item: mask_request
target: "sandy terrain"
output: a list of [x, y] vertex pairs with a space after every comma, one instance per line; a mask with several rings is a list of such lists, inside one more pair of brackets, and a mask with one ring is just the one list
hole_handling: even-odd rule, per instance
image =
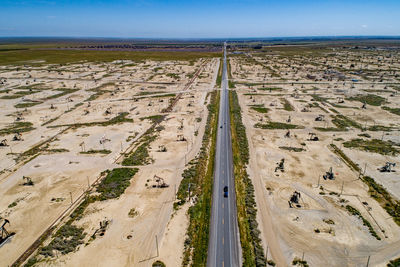
[[[325, 73], [318, 69], [318, 63], [331, 64], [337, 66], [345, 60], [345, 52], [340, 51], [332, 58], [316, 57], [311, 62], [301, 56], [283, 56], [258, 54], [235, 56], [231, 58], [231, 73], [236, 85], [249, 141], [250, 155], [249, 173], [253, 181], [258, 209], [258, 216], [264, 247], [269, 247], [268, 259], [273, 259], [278, 266], [289, 266], [295, 257], [304, 258], [310, 266], [364, 266], [369, 255], [372, 266], [385, 266], [388, 261], [399, 256], [400, 246], [400, 228], [383, 208], [369, 195], [367, 185], [358, 178], [358, 174], [351, 169], [329, 148], [332, 142], [363, 170], [366, 166], [365, 175], [369, 175], [388, 190], [394, 198], [400, 199], [400, 182], [398, 172], [384, 173], [378, 171], [387, 161], [399, 164], [399, 156], [383, 155], [344, 147], [343, 142], [356, 138], [360, 138], [359, 134], [368, 133], [371, 138], [389, 140], [399, 144], [400, 140], [399, 128], [400, 124], [399, 116], [388, 112], [377, 106], [367, 105], [367, 109], [361, 109], [362, 103], [355, 101], [347, 101], [336, 105], [338, 97], [346, 98], [360, 94], [376, 94], [391, 101], [384, 106], [399, 107], [400, 98], [387, 83], [398, 82], [392, 74], [385, 76], [384, 83], [370, 81], [365, 77], [357, 75], [346, 75], [345, 82], [321, 78]], [[373, 131], [363, 131], [351, 127], [348, 131], [318, 131], [313, 127], [337, 127], [332, 122], [332, 115], [337, 115], [334, 110], [365, 127], [376, 125], [394, 127], [391, 132]], [[256, 128], [255, 124], [269, 121], [295, 124], [305, 128], [290, 130], [290, 138], [285, 137], [286, 129], [275, 129], [271, 130]], [[347, 205], [356, 208], [371, 225], [381, 240], [377, 240], [356, 216], [353, 216], [343, 207]], [[289, 208], [288, 201], [295, 190], [300, 193], [299, 207]], [[307, 107], [312, 102], [312, 93], [328, 99], [325, 103], [318, 102], [320, 107]], [[323, 180], [322, 175], [332, 167], [336, 180]], [[285, 161], [285, 170], [275, 172], [275, 168], [283, 157]], [[290, 147], [303, 148], [303, 152], [291, 152], [280, 147]], [[308, 141], [310, 131], [317, 134], [319, 141]], [[267, 114], [257, 111], [251, 107], [267, 107]], [[305, 76], [310, 73], [322, 80], [311, 81]], [[319, 114], [325, 115], [325, 121], [314, 121]], [[285, 100], [293, 107], [292, 111], [285, 110]], [[348, 53], [346, 59], [351, 61], [354, 54]], [[359, 79], [358, 83], [349, 81], [350, 79]], [[301, 112], [306, 106], [309, 112]], [[372, 63], [368, 69], [375, 69]], [[325, 223], [331, 219], [334, 224]]]
[[[2, 136], [10, 146], [0, 148], [1, 162], [0, 191], [3, 197], [0, 202], [0, 217], [10, 220], [7, 230], [17, 233], [0, 250], [1, 261], [5, 264], [11, 264], [72, 204], [99, 176], [102, 171], [120, 166], [124, 153], [135, 149], [136, 142], [151, 125], [151, 120], [142, 118], [158, 114], [169, 105], [169, 99], [182, 91], [182, 97], [159, 126], [163, 127], [155, 141], [150, 144], [149, 153], [153, 163], [141, 166], [123, 195], [117, 199], [93, 203], [86, 209], [83, 218], [73, 224], [86, 230], [85, 246], [79, 246], [78, 251], [63, 256], [59, 253], [53, 258], [48, 258], [38, 265], [71, 266], [83, 265], [106, 266], [149, 266], [157, 257], [156, 236], [159, 246], [159, 258], [172, 266], [180, 264], [187, 223], [187, 205], [174, 213], [175, 191], [179, 184], [184, 167], [199, 151], [207, 114], [205, 103], [207, 92], [212, 89], [218, 67], [218, 60], [199, 60], [190, 65], [186, 62], [168, 61], [163, 62], [147, 61], [142, 63], [118, 62], [99, 64], [87, 63], [80, 65], [29, 67], [3, 71], [0, 76], [7, 81], [5, 88], [10, 92], [1, 92], [0, 97], [28, 89], [15, 89], [26, 85], [34, 90], [21, 97], [0, 100], [2, 121], [0, 128], [5, 129], [15, 122], [16, 117], [22, 117], [22, 122], [30, 122], [35, 129], [22, 133], [23, 141], [11, 141], [14, 135], [13, 131]], [[104, 236], [89, 242], [89, 238], [105, 218], [111, 222]], [[154, 175], [161, 176], [170, 187], [163, 189], [151, 187]], [[113, 119], [123, 112], [128, 113], [125, 117], [128, 121], [116, 124], [104, 125], [99, 124]], [[200, 76], [183, 92], [191, 76], [198, 68], [202, 69]], [[13, 107], [20, 103], [29, 103], [40, 100], [36, 106], [19, 108]], [[42, 142], [38, 153], [20, 155]], [[23, 186], [23, 175], [31, 178], [35, 186]], [[108, 153], [81, 154], [91, 150], [104, 150]], [[133, 207], [139, 214], [133, 218], [127, 215]], [[75, 89], [57, 97], [63, 88]], [[177, 134], [183, 134], [186, 142], [177, 141]], [[167, 152], [159, 152], [159, 145], [165, 145]], [[70, 123], [79, 126], [69, 128]]]

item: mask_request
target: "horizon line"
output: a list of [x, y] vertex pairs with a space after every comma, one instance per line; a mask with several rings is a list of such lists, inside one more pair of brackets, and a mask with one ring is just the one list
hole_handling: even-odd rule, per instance
[[46, 38], [63, 39], [106, 39], [135, 40], [231, 40], [252, 39], [256, 40], [269, 39], [303, 39], [307, 38], [326, 39], [328, 38], [333, 39], [358, 38], [389, 38], [393, 39], [400, 38], [400, 35], [308, 35], [301, 35], [297, 36], [270, 36], [248, 37], [122, 37], [114, 36], [116, 37], [106, 36], [0, 36], [0, 39], [9, 39], [14, 38], [18, 39], [29, 38], [35, 38], [42, 39]]

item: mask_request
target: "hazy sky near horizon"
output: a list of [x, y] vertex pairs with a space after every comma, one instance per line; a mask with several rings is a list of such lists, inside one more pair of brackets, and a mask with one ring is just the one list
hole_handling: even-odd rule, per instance
[[63, 0], [0, 0], [0, 36], [53, 36], [98, 37], [191, 38], [279, 37], [285, 36], [329, 36], [352, 35], [400, 35], [400, 0], [254, 0], [199, 0], [195, 1], [189, 0]]

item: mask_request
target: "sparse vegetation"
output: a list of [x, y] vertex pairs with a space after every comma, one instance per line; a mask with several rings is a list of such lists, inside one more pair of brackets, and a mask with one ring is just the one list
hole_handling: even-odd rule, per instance
[[362, 126], [358, 123], [352, 120], [345, 116], [340, 114], [341, 115], [337, 115], [333, 116], [332, 123], [336, 125], [338, 128], [343, 129], [348, 128], [346, 127], [351, 127], [359, 129], [362, 129]]
[[368, 227], [369, 231], [377, 240], [381, 240], [381, 239], [377, 234], [369, 222], [369, 221], [366, 220], [357, 209], [349, 205], [346, 205], [346, 210], [353, 215], [357, 217], [361, 220], [362, 220], [363, 224], [363, 225]]
[[8, 208], [12, 208], [16, 206], [17, 206], [17, 202], [16, 201], [12, 202], [12, 203], [8, 205]]
[[90, 97], [85, 100], [85, 102], [89, 102], [95, 100], [102, 95], [111, 91], [105, 90], [102, 89], [109, 86], [114, 86], [115, 84], [111, 82], [107, 83], [105, 83], [95, 88], [88, 90], [86, 91], [89, 91], [96, 92], [90, 96]]
[[294, 108], [287, 99], [283, 98], [281, 98], [281, 100], [283, 104], [283, 109], [287, 111], [294, 111]]
[[273, 91], [281, 91], [282, 89], [283, 88], [273, 87], [262, 87], [260, 88], [257, 89], [259, 90], [272, 92]]
[[357, 135], [361, 137], [372, 138], [370, 137], [372, 136], [367, 133], [362, 133], [360, 134]]
[[53, 240], [46, 246], [40, 249], [39, 253], [45, 257], [54, 257], [54, 249], [60, 252], [63, 254], [67, 254], [76, 250], [79, 245], [83, 244], [83, 240], [85, 236], [84, 229], [70, 224], [65, 224], [57, 231], [53, 237]]
[[151, 115], [153, 116], [143, 117], [139, 119], [142, 120], [147, 120], [145, 119], [152, 121], [154, 123], [160, 123], [165, 117], [165, 115]]
[[249, 159], [249, 152], [248, 143], [245, 126], [243, 125], [241, 111], [236, 91], [230, 91], [229, 94], [230, 99], [231, 117], [232, 142], [234, 169], [236, 196], [239, 230], [242, 249], [243, 261], [243, 266], [266, 266], [264, 251], [261, 244], [260, 233], [258, 229], [258, 224], [256, 218], [257, 211], [254, 193], [254, 187], [251, 180], [248, 175], [246, 169]]
[[43, 103], [41, 102], [26, 102], [22, 103], [19, 103], [14, 106], [16, 108], [26, 108], [34, 106]]
[[118, 198], [122, 194], [123, 194], [126, 188], [130, 185], [130, 181], [134, 175], [138, 172], [139, 168], [116, 168], [110, 171], [106, 171], [108, 176], [101, 180], [100, 184], [98, 185], [96, 189], [100, 194], [98, 197], [99, 200], [105, 200], [114, 198]]
[[152, 162], [152, 159], [149, 157], [148, 148], [151, 142], [152, 142], [156, 139], [156, 135], [152, 134], [151, 134], [144, 136], [143, 140], [140, 146], [137, 147], [136, 150], [131, 153], [123, 160], [122, 165], [125, 166], [135, 166], [146, 165]]
[[158, 94], [163, 94], [167, 92], [164, 91], [142, 91], [138, 93], [137, 92], [136, 96], [144, 96]]
[[377, 95], [369, 94], [367, 95], [359, 95], [352, 97], [346, 98], [346, 100], [353, 101], [358, 101], [362, 103], [365, 103], [369, 105], [375, 106], [379, 106], [384, 103], [385, 103], [385, 98], [382, 97]]
[[127, 112], [123, 112], [107, 121], [95, 122], [82, 123], [68, 124], [59, 125], [49, 126], [47, 127], [52, 128], [59, 127], [72, 126], [75, 128], [82, 127], [101, 126], [106, 126], [128, 122], [132, 123], [133, 121], [133, 119], [127, 118], [125, 117], [130, 114]]
[[346, 128], [351, 127], [359, 129], [362, 129], [362, 126], [358, 123], [354, 121], [343, 115], [339, 114], [340, 115], [336, 115], [332, 116], [332, 122], [336, 127], [328, 127], [324, 128], [322, 127], [315, 127], [313, 128], [319, 131], [323, 131], [325, 132], [332, 131], [345, 131], [349, 130]]
[[379, 202], [381, 206], [385, 209], [390, 216], [392, 216], [393, 220], [400, 226], [400, 202], [397, 200], [393, 199], [389, 192], [381, 185], [377, 183], [376, 183], [374, 179], [368, 176], [364, 176], [363, 181], [368, 185], [369, 189], [369, 193], [373, 198]]
[[358, 165], [354, 163], [351, 159], [347, 157], [348, 156], [344, 154], [342, 150], [338, 148], [335, 144], [330, 144], [330, 146], [333, 150], [333, 152], [343, 159], [344, 162], [352, 169], [357, 172], [360, 172], [360, 169]]
[[166, 267], [166, 266], [162, 261], [159, 260], [155, 261], [152, 265], [152, 267]]
[[216, 87], [219, 88], [221, 87], [222, 79], [223, 64], [223, 60], [221, 57], [220, 62], [220, 63], [218, 72], [216, 82]]
[[399, 267], [400, 265], [400, 258], [396, 258], [398, 259], [390, 260], [390, 261], [387, 265], [387, 267]]
[[309, 267], [308, 263], [306, 263], [308, 262], [299, 258], [295, 257], [292, 262], [292, 265], [304, 267]]
[[336, 223], [331, 219], [323, 219], [323, 223], [324, 221], [325, 223], [330, 225], [334, 225]]
[[[380, 184], [376, 183], [374, 179], [368, 176], [361, 176], [363, 182], [369, 187], [369, 192], [370, 196], [377, 200], [380, 204], [387, 212], [400, 227], [400, 202], [392, 198], [389, 192]], [[340, 156], [347, 165], [352, 169], [358, 173], [360, 173], [361, 170], [357, 164], [356, 164], [349, 158], [335, 145], [331, 144], [330, 146], [333, 148], [335, 153]]]
[[[24, 96], [33, 94], [38, 92], [40, 91], [32, 90], [24, 90], [20, 91], [16, 91], [13, 95], [6, 94], [8, 95], [1, 96], [0, 99], [14, 99], [19, 98]], [[3, 91], [8, 93], [10, 91]]]
[[180, 76], [178, 74], [174, 73], [167, 73], [166, 76], [176, 80], [179, 80], [180, 78]]
[[[38, 144], [34, 146], [20, 154], [18, 156], [15, 160], [17, 161], [15, 162], [19, 162], [28, 158], [31, 158], [27, 160], [31, 160], [37, 156], [43, 151], [47, 151], [49, 147], [49, 143], [56, 138], [54, 135], [53, 137]], [[65, 132], [68, 128], [66, 128], [61, 132]], [[61, 152], [65, 152], [63, 149]]]
[[392, 128], [390, 127], [379, 125], [376, 125], [368, 127], [368, 130], [371, 131], [383, 131], [387, 132], [388, 131], [392, 131]]
[[279, 148], [284, 150], [288, 150], [290, 152], [300, 152], [304, 151], [304, 149], [300, 147], [301, 148], [296, 147], [280, 146]]
[[28, 47], [29, 49], [6, 51], [0, 51], [0, 65], [22, 65], [27, 64], [32, 65], [55, 64], [61, 64], [82, 62], [84, 60], [91, 62], [109, 62], [122, 59], [135, 61], [150, 60], [162, 61], [171, 60], [180, 60], [184, 61], [195, 60], [202, 58], [216, 57], [220, 53], [212, 52], [192, 52], [183, 51], [179, 52], [161, 51], [109, 51], [85, 50], [43, 49], [35, 49], [35, 47]]
[[392, 107], [383, 106], [382, 109], [387, 111], [393, 114], [398, 115], [400, 116], [400, 108], [390, 108]]
[[260, 113], [268, 113], [269, 109], [269, 108], [264, 107], [264, 105], [260, 104], [262, 105], [252, 105], [251, 108], [252, 109]]
[[400, 151], [397, 144], [389, 140], [387, 141], [376, 139], [369, 140], [365, 140], [360, 138], [357, 138], [343, 143], [344, 147], [351, 148], [355, 148], [369, 152], [382, 154], [383, 155], [393, 155], [393, 156], [397, 155]]
[[83, 151], [79, 153], [81, 154], [110, 154], [111, 152], [111, 151], [106, 149], [98, 150], [91, 149], [87, 151]]
[[0, 129], [0, 136], [10, 134], [27, 132], [31, 131], [35, 129], [35, 128], [31, 126], [34, 125], [30, 122], [22, 122], [18, 121], [20, 122], [15, 122], [7, 127], [2, 129]]
[[69, 150], [64, 148], [56, 148], [52, 149], [45, 149], [44, 151], [48, 153], [60, 153], [69, 152]]
[[61, 93], [60, 93], [46, 97], [44, 100], [46, 100], [58, 98], [63, 96], [69, 94], [79, 91], [79, 89], [71, 89], [63, 88], [60, 88], [56, 89], [53, 90], [57, 91], [61, 91]]
[[137, 209], [134, 208], [130, 209], [130, 210], [128, 214], [129, 217], [132, 218], [133, 218], [139, 215], [139, 212], [135, 210]]
[[256, 128], [267, 129], [301, 129], [304, 127], [297, 125], [284, 123], [278, 122], [268, 122], [267, 124], [257, 123], [253, 126]]
[[209, 234], [209, 227], [211, 206], [212, 190], [212, 185], [214, 169], [215, 147], [218, 121], [219, 99], [219, 92], [213, 91], [211, 95], [210, 103], [207, 107], [209, 112], [202, 141], [202, 146], [196, 161], [192, 162], [188, 170], [184, 172], [184, 176], [179, 188], [177, 197], [179, 201], [177, 205], [182, 204], [186, 201], [187, 193], [185, 193], [189, 182], [192, 184], [191, 189], [191, 196], [197, 198], [196, 203], [188, 209], [189, 219], [189, 223], [184, 244], [184, 250], [182, 266], [206, 266], [207, 257]]

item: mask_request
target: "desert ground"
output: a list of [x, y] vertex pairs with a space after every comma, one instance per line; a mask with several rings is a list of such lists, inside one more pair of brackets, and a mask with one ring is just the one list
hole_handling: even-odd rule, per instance
[[[187, 60], [167, 58], [168, 53], [160, 60], [148, 58], [100, 61], [98, 51], [91, 51], [92, 60], [75, 63], [49, 63], [44, 60], [31, 60], [23, 64], [0, 64], [0, 224], [8, 220], [5, 226], [11, 235], [0, 247], [1, 265], [50, 266], [150, 266], [160, 260], [167, 266], [189, 266], [195, 243], [188, 237], [191, 230], [190, 209], [202, 201], [190, 195], [190, 180], [186, 191], [183, 174], [199, 161], [199, 153], [211, 153], [203, 145], [209, 118], [211, 100], [221, 82], [221, 54]], [[250, 158], [247, 171], [254, 187], [258, 227], [269, 266], [366, 266], [386, 266], [389, 261], [400, 257], [400, 49], [398, 43], [378, 41], [374, 43], [329, 43], [251, 46], [245, 43], [228, 43], [228, 73], [230, 90], [237, 92], [247, 137]], [[208, 156], [201, 167], [204, 176], [209, 165]], [[60, 56], [64, 51], [52, 50], [50, 54]], [[197, 191], [209, 192], [197, 184]]]
[[[207, 114], [208, 92], [213, 90], [220, 61], [215, 58], [200, 58], [194, 61], [160, 61], [148, 60], [139, 62], [119, 60], [107, 63], [57, 64], [45, 64], [19, 67], [9, 66], [0, 67], [2, 89], [0, 93], [1, 139], [6, 140], [0, 151], [1, 162], [0, 191], [2, 195], [0, 203], [0, 217], [11, 221], [6, 230], [15, 233], [0, 249], [1, 263], [5, 266], [13, 264], [48, 228], [65, 225], [82, 234], [74, 245], [73, 253], [62, 253], [58, 250], [49, 249], [50, 253], [36, 253], [37, 266], [148, 266], [160, 258], [169, 266], [180, 266], [187, 223], [187, 204], [177, 211], [172, 208], [182, 172], [188, 162], [194, 158], [200, 149]], [[90, 202], [79, 217], [71, 221], [71, 212], [96, 193], [96, 186], [105, 175], [103, 171], [122, 167], [134, 169], [134, 175], [124, 193], [117, 198]], [[50, 245], [54, 238], [46, 237], [42, 246]], [[124, 162], [131, 155], [142, 162]], [[135, 154], [139, 147], [144, 154]], [[101, 228], [99, 223], [104, 223], [105, 227]]]
[[[343, 47], [287, 47], [271, 46], [258, 51], [233, 47], [230, 57], [230, 70], [231, 80], [238, 93], [249, 142], [250, 156], [248, 172], [253, 182], [258, 210], [258, 220], [264, 247], [269, 248], [268, 257], [280, 266], [290, 265], [294, 258], [303, 259], [311, 266], [365, 266], [368, 260], [371, 266], [385, 266], [392, 259], [400, 256], [400, 227], [380, 204], [380, 200], [371, 196], [368, 186], [359, 175], [372, 177], [387, 190], [393, 199], [400, 200], [399, 156], [400, 140], [399, 52], [398, 47], [370, 48], [349, 46]], [[378, 170], [387, 162], [396, 163], [395, 172], [382, 172]], [[335, 152], [334, 147], [343, 152], [355, 165], [356, 171]], [[358, 217], [348, 212], [347, 205], [355, 209], [370, 224], [370, 228]], [[375, 150], [356, 145], [359, 139], [367, 140], [368, 146], [375, 146]], [[322, 178], [332, 166], [334, 179]], [[295, 192], [300, 193], [295, 202], [288, 203]], [[284, 170], [275, 169], [284, 158]], [[394, 150], [384, 152], [384, 145]], [[313, 136], [318, 136], [318, 141], [309, 140]], [[315, 119], [321, 115], [320, 120]]]

